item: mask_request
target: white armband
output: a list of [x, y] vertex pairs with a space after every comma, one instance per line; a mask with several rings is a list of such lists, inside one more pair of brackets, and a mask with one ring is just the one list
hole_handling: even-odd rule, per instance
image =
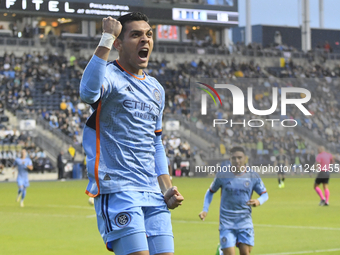
[[115, 39], [116, 39], [115, 36], [109, 33], [103, 33], [100, 41], [98, 46], [106, 47], [107, 48], [110, 50], [111, 50], [113, 44]]

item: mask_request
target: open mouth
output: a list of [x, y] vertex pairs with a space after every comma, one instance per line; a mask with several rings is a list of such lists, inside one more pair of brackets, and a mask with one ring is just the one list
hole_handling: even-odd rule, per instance
[[138, 53], [138, 54], [141, 59], [146, 60], [148, 55], [149, 50], [147, 49], [141, 49]]

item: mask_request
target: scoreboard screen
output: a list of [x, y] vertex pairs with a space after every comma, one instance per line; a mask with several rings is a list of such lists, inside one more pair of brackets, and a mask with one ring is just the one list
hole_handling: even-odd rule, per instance
[[117, 0], [113, 3], [109, 0], [96, 0], [92, 1], [72, 0], [67, 1], [47, 0], [2, 0], [0, 3], [0, 12], [16, 13], [20, 13], [28, 15], [36, 15], [59, 16], [96, 19], [108, 16], [117, 17], [135, 11], [139, 11], [143, 12], [149, 17], [151, 22], [155, 23], [177, 25], [183, 24], [212, 23], [215, 25], [228, 25], [233, 26], [238, 24], [237, 0], [196, 0], [192, 0], [188, 2], [180, 2], [172, 0], [146, 0], [142, 1], [124, 0]]

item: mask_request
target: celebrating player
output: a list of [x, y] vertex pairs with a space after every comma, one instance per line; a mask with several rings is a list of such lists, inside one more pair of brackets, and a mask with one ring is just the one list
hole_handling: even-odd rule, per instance
[[21, 149], [21, 157], [16, 158], [12, 166], [13, 170], [16, 166], [18, 170], [17, 181], [18, 189], [18, 193], [16, 201], [19, 202], [20, 200], [20, 206], [24, 208], [24, 201], [26, 194], [26, 190], [29, 185], [28, 170], [32, 171], [33, 167], [31, 159], [27, 157], [27, 153], [25, 149]]
[[[334, 160], [332, 154], [326, 152], [324, 146], [320, 146], [318, 149], [319, 154], [317, 155], [316, 160], [315, 169], [317, 170], [318, 174], [316, 180], [315, 178], [314, 188], [317, 193], [321, 199], [320, 203], [318, 204], [321, 206], [328, 206], [329, 204], [329, 198], [330, 194], [328, 186], [329, 180], [330, 175], [329, 170], [331, 164], [334, 164]], [[319, 186], [322, 182], [325, 195], [325, 198]]]
[[[162, 116], [164, 108], [165, 95], [164, 90], [157, 80], [145, 74], [142, 69], [146, 68], [153, 48], [153, 33], [148, 21], [147, 16], [139, 12], [134, 12], [120, 17], [116, 20], [110, 17], [103, 19], [103, 34], [99, 45], [84, 72], [80, 86], [80, 95], [83, 101], [91, 105], [93, 109], [93, 113], [86, 123], [83, 136], [83, 144], [87, 157], [87, 163], [89, 182], [86, 192], [90, 197], [95, 197], [95, 205], [98, 227], [108, 249], [114, 251], [116, 255], [125, 255], [129, 254], [138, 255], [159, 254], [170, 255], [174, 253], [174, 246], [171, 222], [169, 209], [174, 209], [182, 203], [183, 198], [176, 188], [172, 186], [169, 176], [166, 155], [161, 141], [162, 127]], [[119, 56], [117, 60], [107, 63], [112, 45], [117, 49]]]
[[[235, 245], [237, 245], [241, 255], [248, 255], [254, 245], [254, 233], [251, 212], [251, 207], [256, 207], [268, 200], [268, 195], [265, 187], [261, 179], [258, 174], [251, 171], [245, 165], [246, 156], [243, 147], [234, 147], [230, 150], [231, 156], [231, 165], [227, 171], [218, 173], [205, 195], [203, 211], [198, 215], [203, 221], [206, 217], [214, 193], [220, 188], [222, 189], [220, 211], [220, 244], [224, 255], [235, 255]], [[251, 199], [253, 191], [261, 196], [257, 199]]]

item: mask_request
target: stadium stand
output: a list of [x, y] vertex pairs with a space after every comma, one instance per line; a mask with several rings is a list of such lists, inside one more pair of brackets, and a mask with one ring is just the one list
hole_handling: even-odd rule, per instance
[[[173, 163], [177, 153], [185, 161], [190, 160], [190, 153], [194, 155], [199, 154], [203, 159], [205, 154], [210, 153], [213, 157], [220, 158], [224, 155], [219, 149], [222, 140], [227, 149], [236, 144], [242, 144], [247, 148], [257, 164], [270, 161], [272, 156], [276, 155], [280, 147], [295, 149], [287, 151], [293, 159], [303, 154], [310, 144], [316, 144], [325, 143], [333, 152], [339, 152], [340, 131], [337, 127], [339, 120], [336, 111], [338, 94], [337, 90], [338, 82], [337, 78], [340, 74], [340, 66], [331, 63], [325, 64], [320, 62], [328, 58], [319, 59], [316, 53], [313, 61], [303, 65], [301, 61], [308, 62], [310, 56], [292, 49], [287, 49], [294, 53], [282, 68], [276, 64], [277, 56], [283, 56], [282, 49], [263, 49], [259, 46], [245, 47], [241, 45], [236, 45], [233, 53], [226, 52], [225, 56], [212, 58], [201, 55], [193, 55], [189, 52], [196, 52], [196, 47], [185, 46], [183, 54], [186, 61], [169, 61], [169, 54], [159, 54], [156, 49], [155, 58], [150, 60], [149, 66], [146, 72], [159, 80], [166, 90], [166, 100], [165, 119], [175, 119], [180, 120], [182, 126], [195, 132], [208, 144], [214, 144], [215, 150], [198, 144], [197, 141], [190, 140], [191, 148], [187, 141], [182, 143], [175, 149], [170, 144], [172, 132], [166, 133], [163, 140], [169, 155]], [[45, 52], [40, 54], [38, 51], [20, 56], [6, 53], [0, 58], [1, 100], [4, 104], [0, 110], [5, 106], [8, 111], [23, 118], [27, 115], [36, 119], [37, 123], [76, 148], [82, 156], [81, 141], [83, 126], [89, 114], [89, 107], [79, 101], [78, 90], [82, 72], [90, 58], [71, 55], [67, 57], [61, 54]], [[195, 103], [190, 100], [190, 80], [206, 78], [222, 79], [238, 85], [245, 91], [247, 86], [256, 84], [262, 87], [254, 96], [254, 107], [271, 106], [270, 88], [291, 86], [306, 87], [316, 96], [320, 91], [326, 92], [327, 98], [318, 98], [314, 95], [308, 105], [309, 109], [314, 114], [314, 118], [307, 118], [301, 115], [296, 109], [288, 110], [287, 117], [297, 119], [299, 128], [295, 132], [279, 133], [266, 128], [257, 133], [250, 130], [229, 129], [221, 126], [214, 130], [204, 125], [214, 118], [226, 118], [231, 115], [232, 107], [227, 102], [231, 99], [230, 95], [224, 94], [224, 108], [219, 110], [202, 120], [195, 111], [191, 112]], [[219, 48], [206, 47], [205, 50], [213, 49], [213, 53], [218, 54]], [[160, 45], [166, 48], [179, 46]], [[302, 132], [303, 127], [311, 133]], [[252, 118], [250, 113], [246, 113], [246, 117]], [[333, 122], [326, 121], [332, 118]], [[262, 60], [267, 55], [266, 61]]]

